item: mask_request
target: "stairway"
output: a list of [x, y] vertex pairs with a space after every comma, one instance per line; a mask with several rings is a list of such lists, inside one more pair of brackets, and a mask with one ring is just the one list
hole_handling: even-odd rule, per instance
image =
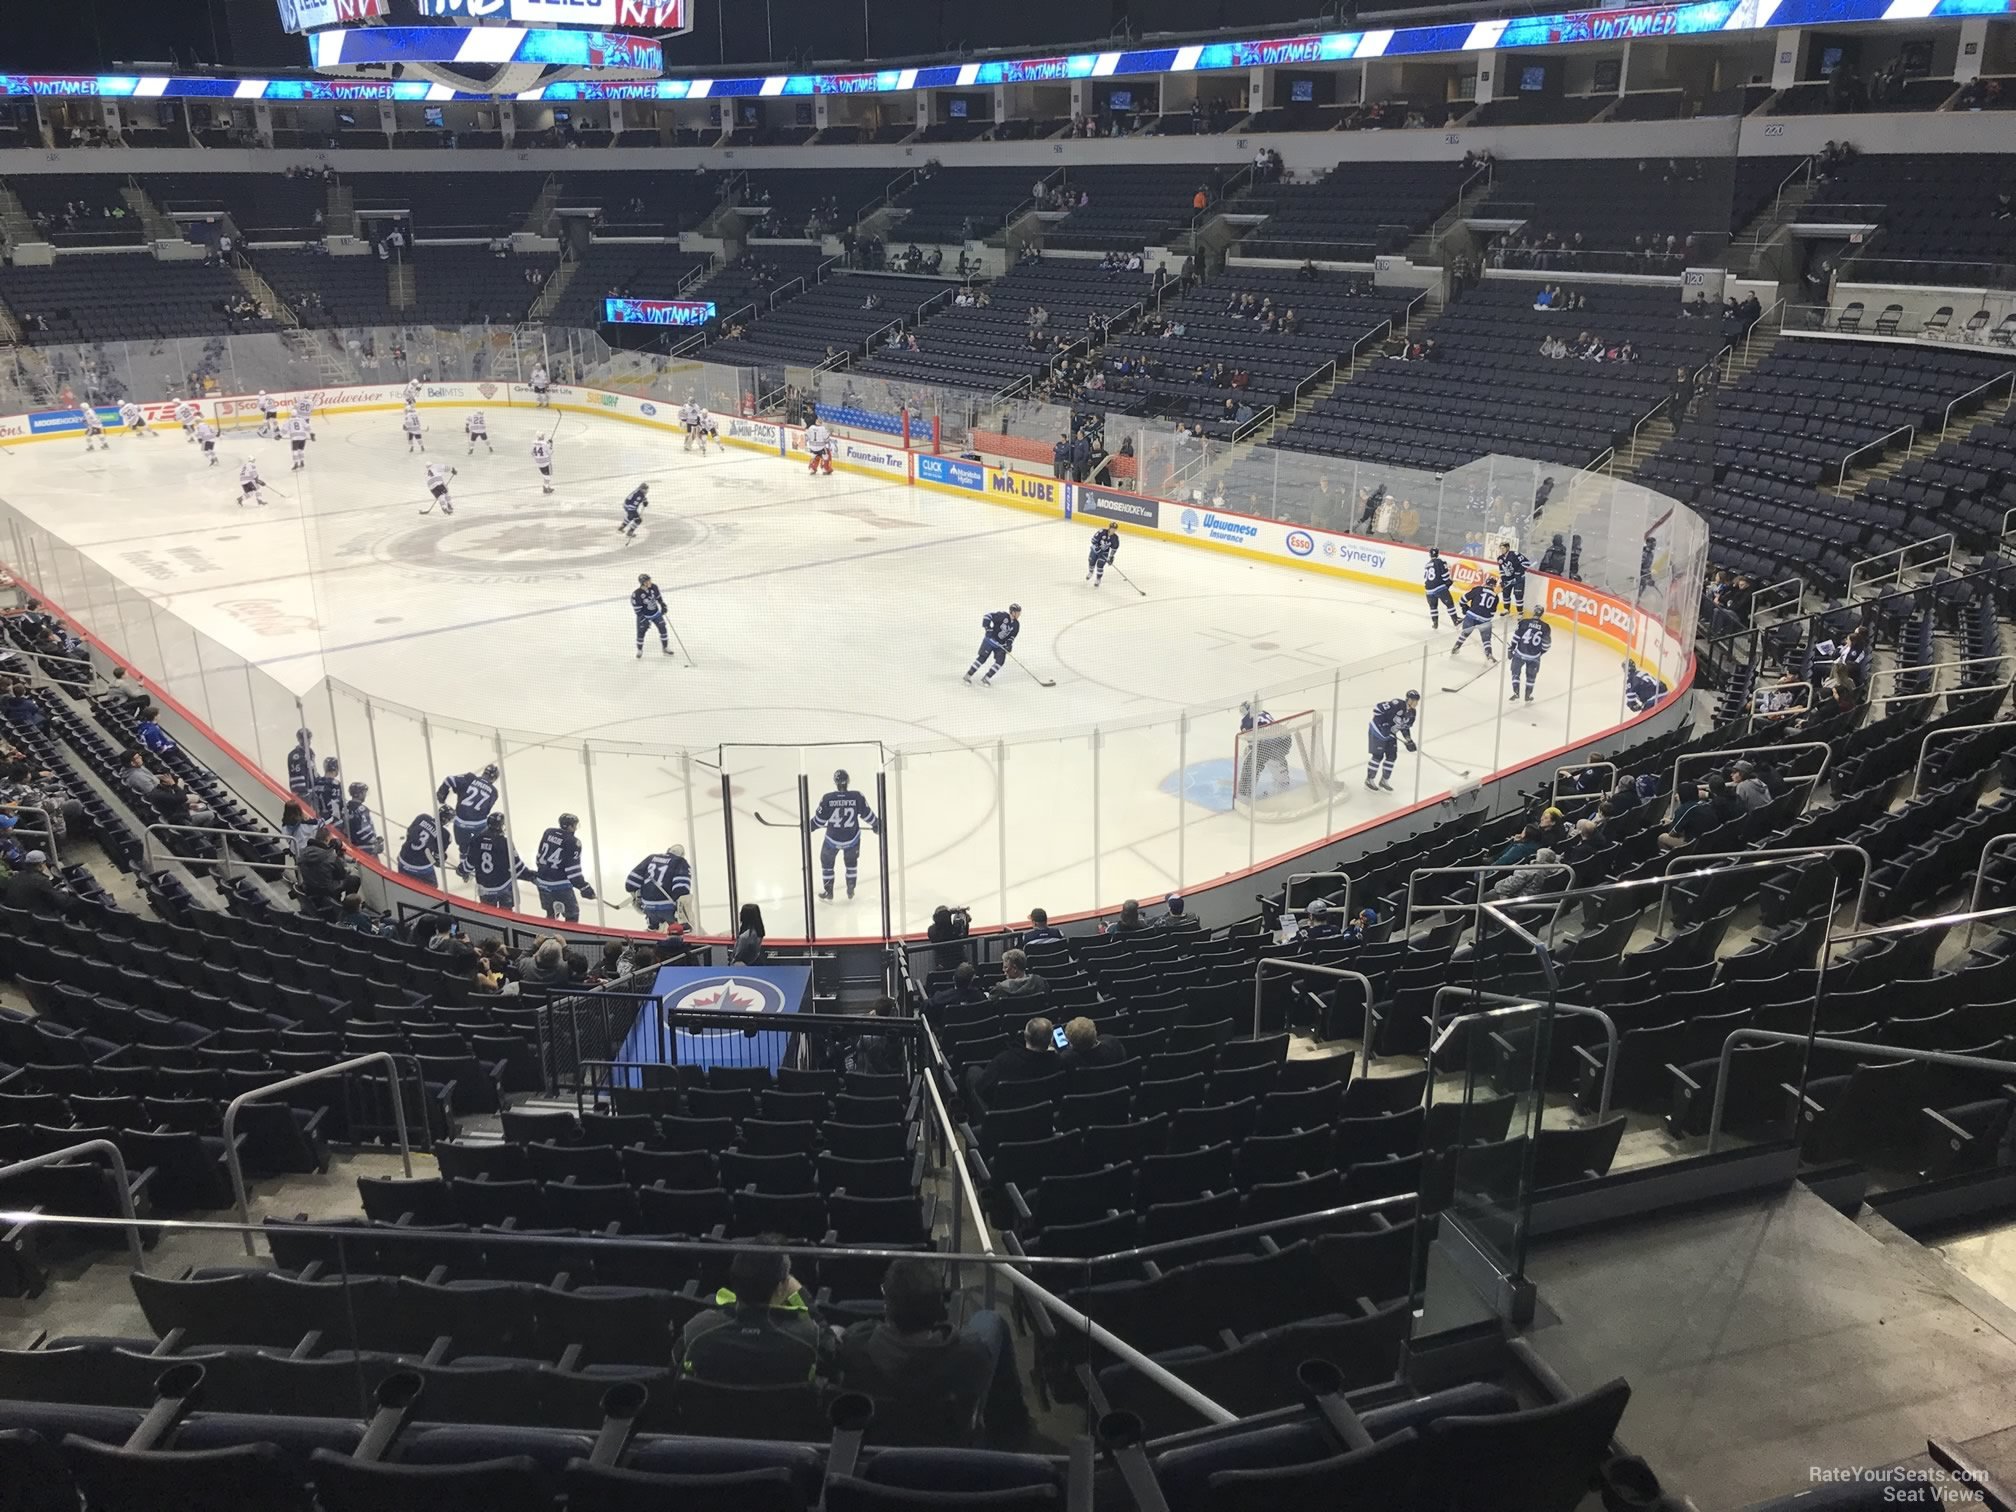
[[1795, 219], [1800, 208], [1812, 199], [1816, 186], [1809, 180], [1791, 185], [1782, 190], [1773, 203], [1762, 210], [1734, 234], [1722, 260], [1723, 268], [1742, 276], [1755, 276], [1767, 248], [1777, 241]]
[[523, 234], [543, 237], [547, 235], [547, 226], [558, 203], [562, 187], [559, 175], [549, 174], [520, 228]]
[[18, 198], [10, 188], [0, 184], [0, 239], [10, 245], [26, 242], [37, 242], [43, 240], [42, 234], [36, 229]]
[[578, 272], [580, 265], [576, 259], [569, 257], [560, 263], [528, 310], [527, 322], [543, 321], [550, 316]]
[[121, 197], [131, 213], [140, 221], [146, 238], [151, 242], [182, 240], [183, 235], [180, 225], [160, 210], [137, 182], [130, 181], [119, 190]]
[[388, 261], [388, 301], [394, 310], [404, 310], [412, 308], [416, 302], [415, 281], [412, 267], [402, 256]]
[[240, 259], [235, 259], [230, 265], [238, 281], [250, 297], [260, 304], [282, 326], [298, 326], [300, 322], [298, 317], [250, 264]]
[[326, 234], [333, 236], [356, 236], [357, 223], [352, 192], [346, 185], [332, 182], [328, 187], [325, 212]]

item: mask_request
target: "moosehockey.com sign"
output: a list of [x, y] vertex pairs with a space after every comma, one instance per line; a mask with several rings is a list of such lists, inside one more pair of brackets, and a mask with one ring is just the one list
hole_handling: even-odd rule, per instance
[[1153, 529], [1160, 527], [1160, 503], [1155, 499], [1080, 485], [1074, 490], [1075, 508], [1079, 513]]

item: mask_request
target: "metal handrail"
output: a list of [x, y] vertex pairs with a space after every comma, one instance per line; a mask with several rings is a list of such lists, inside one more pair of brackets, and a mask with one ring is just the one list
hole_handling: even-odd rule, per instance
[[[235, 836], [285, 845], [285, 837], [271, 831], [226, 828], [222, 826], [174, 825], [162, 823], [147, 826], [143, 831], [143, 863], [150, 872], [157, 868], [153, 838], [158, 833], [186, 833], [216, 837]], [[222, 874], [228, 878], [234, 865], [246, 867], [256, 872], [261, 869], [283, 872], [293, 859], [291, 855], [285, 860], [278, 862], [255, 861], [232, 854], [228, 846], [219, 845], [217, 857], [198, 858], [207, 861], [216, 861]], [[169, 855], [178, 862], [185, 859], [169, 850]]]
[[[1990, 837], [1984, 844], [1975, 869], [1969, 897], [1969, 913], [1978, 913], [1982, 911], [1981, 905], [1988, 863], [1993, 856], [2016, 845], [2016, 832]], [[1974, 926], [1970, 923], [1963, 945], [1970, 948]]]
[[1814, 159], [1810, 154], [1800, 160], [1797, 166], [1781, 180], [1774, 195], [1773, 208], [1774, 217], [1781, 210], [1783, 198], [1789, 186], [1803, 175], [1806, 182], [1811, 182]]
[[[1556, 767], [1550, 788], [1550, 803], [1557, 808], [1565, 801], [1601, 801], [1614, 787], [1618, 769], [1615, 763], [1603, 760], [1598, 760]], [[1612, 780], [1602, 791], [1594, 794], [1582, 793], [1560, 794], [1559, 783], [1564, 774], [1590, 770], [1604, 770], [1609, 772]]]
[[1253, 1038], [1261, 1036], [1265, 971], [1271, 967], [1337, 979], [1356, 981], [1365, 993], [1365, 1021], [1360, 1069], [1375, 1061], [1373, 1007], [1376, 991], [1369, 977], [1357, 971], [1310, 962], [1262, 956], [1256, 960], [1254, 979], [1254, 1017]]
[[1968, 400], [2000, 384], [2011, 384], [2012, 397], [2016, 397], [2016, 370], [2004, 372], [1951, 401], [1945, 408], [1939, 435], [1942, 440], [1951, 424], [1954, 409]]
[[298, 1087], [382, 1062], [387, 1070], [388, 1088], [405, 1176], [410, 1179], [413, 1174], [400, 1080], [393, 1053], [379, 1050], [247, 1091], [230, 1101], [223, 1115], [221, 1133], [240, 1222], [249, 1227], [244, 1236], [244, 1249], [247, 1256], [256, 1253], [251, 1233], [248, 1195], [234, 1134], [235, 1121], [243, 1105], [263, 1100]]
[[[1811, 709], [1818, 690], [1810, 680], [1792, 679], [1752, 688], [1745, 701], [1749, 728], [1753, 730], [1760, 719], [1780, 719], [1792, 717]], [[1765, 710], [1758, 707], [1758, 700], [1765, 695], [1793, 689], [1804, 689], [1806, 694], [1805, 702], [1784, 709]]]
[[1917, 793], [1922, 785], [1928, 747], [1936, 739], [1961, 734], [1977, 733], [1990, 730], [2009, 728], [2009, 721], [1996, 720], [1982, 723], [1946, 727], [1930, 731], [1921, 739], [1919, 757], [1914, 767], [1913, 780], [1913, 793]]
[[[1753, 591], [1751, 602], [1751, 628], [1756, 629], [1759, 615], [1769, 610], [1802, 606], [1806, 586], [1803, 579], [1789, 578]], [[1761, 602], [1767, 595], [1776, 594], [1787, 589], [1793, 590], [1788, 604], [1773, 602], [1767, 604]]]
[[[1439, 1030], [1430, 1048], [1430, 1061], [1456, 1026], [1472, 1020], [1507, 1015], [1510, 1009], [1536, 1010], [1546, 1005], [1534, 999], [1471, 989], [1455, 984], [1440, 987], [1431, 1001], [1430, 1026]], [[1596, 1116], [1599, 1120], [1608, 1117], [1618, 1056], [1619, 1031], [1614, 1019], [1604, 1011], [1584, 1005], [1555, 1001], [1551, 1004], [1555, 1012], [1597, 1019], [1604, 1029], [1607, 1049]], [[1445, 995], [1455, 993], [1475, 1001], [1494, 1002], [1505, 1006], [1492, 1010], [1481, 1010], [1455, 1015], [1445, 1021], [1439, 1018], [1439, 1009]]]
[[1887, 706], [1897, 703], [1944, 697], [1950, 694], [1992, 690], [1996, 683], [1981, 684], [1971, 689], [1965, 686], [1937, 687], [1937, 677], [1931, 678], [1934, 685], [1919, 693], [1894, 692], [1880, 697], [1875, 690], [1876, 680], [1885, 676], [1900, 680], [1906, 677], [1974, 666], [1999, 666], [2008, 659], [2000, 655], [1985, 655], [1934, 663], [1876, 668], [1872, 674], [1869, 695], [1870, 703], [1880, 702]]
[[[144, 1273], [146, 1269], [140, 1224], [132, 1199], [129, 1170], [118, 1146], [109, 1139], [94, 1139], [0, 1166], [0, 1180], [67, 1161], [73, 1157], [108, 1155], [118, 1186], [119, 1202], [126, 1229], [134, 1270]], [[32, 1215], [11, 1213], [4, 1215], [7, 1222], [14, 1223]], [[47, 1222], [54, 1215], [34, 1214]], [[249, 1237], [246, 1245], [250, 1253]]]
[[[1847, 595], [1852, 599], [1861, 569], [1870, 568], [1895, 558], [1897, 562], [1896, 571], [1883, 581], [1895, 581], [1914, 566], [1920, 568], [1950, 566], [1957, 541], [1950, 531], [1883, 552], [1852, 564], [1847, 585]], [[1942, 558], [1912, 563], [1905, 560], [1914, 552], [1942, 544], [1946, 547]], [[1860, 579], [1860, 586], [1869, 587], [1878, 575]]]
[[1916, 441], [1916, 426], [1909, 424], [1901, 425], [1848, 453], [1841, 459], [1836, 484], [1837, 494], [1847, 486], [1847, 477], [1851, 464], [1864, 453], [1882, 449], [1900, 433], [1907, 434], [1907, 451]]
[[1686, 752], [1677, 757], [1673, 769], [1670, 796], [1677, 796], [1682, 767], [1689, 762], [1727, 762], [1739, 757], [1758, 755], [1780, 757], [1794, 752], [1819, 751], [1822, 757], [1819, 770], [1810, 777], [1799, 776], [1787, 777], [1787, 781], [1804, 781], [1812, 783], [1815, 790], [1828, 772], [1833, 752], [1828, 742], [1799, 742], [1779, 745], [1741, 746], [1703, 752]]
[[1334, 879], [1344, 881], [1345, 887], [1342, 908], [1348, 917], [1351, 913], [1354, 885], [1350, 876], [1342, 871], [1330, 870], [1292, 873], [1285, 880], [1282, 896], [1284, 914], [1291, 914], [1295, 912], [1289, 900], [1296, 883], [1305, 881], [1328, 880]]
[[[1506, 864], [1497, 863], [1417, 869], [1410, 874], [1402, 928], [1402, 935], [1411, 933], [1415, 906], [1415, 887], [1420, 879], [1439, 875], [1473, 877], [1477, 880], [1480, 901], [1475, 903], [1438, 902], [1429, 910], [1436, 913], [1452, 910], [1475, 912], [1482, 906], [1483, 877], [1491, 873], [1508, 873], [1543, 868], [1567, 872], [1572, 885], [1574, 868], [1565, 862], [1544, 863], [1530, 860], [1526, 862]], [[1504, 901], [1523, 904], [1533, 901], [1538, 895], [1527, 895]]]
[[[1862, 876], [1855, 903], [1851, 929], [1861, 929], [1868, 889], [1873, 871], [1873, 860], [1866, 847], [1846, 842], [1793, 847], [1702, 853], [1690, 852], [1670, 858], [1662, 874], [1670, 877], [1674, 867], [1721, 859], [1738, 859], [1746, 861], [1799, 858], [1820, 859], [1830, 854], [1851, 853], [1859, 856], [1863, 862]], [[1664, 937], [1669, 890], [1662, 890], [1656, 935]], [[1689, 874], [1706, 878], [1721, 869], [1710, 868]]]
[[1964, 1068], [2016, 1073], [2016, 1061], [1813, 1035], [1790, 1031], [1738, 1028], [1727, 1036], [1720, 1051], [1714, 1094], [1707, 1134], [1707, 1153], [1711, 1155], [1717, 1151], [1724, 1115], [1732, 1052], [1737, 1043], [1744, 1040], [1770, 1044], [1805, 1044], [1815, 1048], [1865, 1054], [1872, 1058], [1922, 1062]]
[[1779, 332], [1783, 332], [1784, 312], [1788, 303], [1786, 299], [1780, 298], [1770, 306], [1765, 308], [1744, 338], [1742, 353], [1738, 361], [1748, 361], [1751, 343], [1755, 338], [1757, 331], [1767, 323], [1773, 314], [1779, 314]]
[[61, 867], [56, 818], [47, 808], [42, 806], [16, 803], [11, 806], [17, 814], [39, 815], [43, 818], [46, 837], [42, 844], [46, 844], [49, 864], [53, 868]]

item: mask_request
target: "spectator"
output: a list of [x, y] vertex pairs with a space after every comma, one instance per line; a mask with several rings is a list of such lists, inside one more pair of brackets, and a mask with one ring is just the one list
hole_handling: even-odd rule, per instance
[[1165, 897], [1166, 913], [1154, 924], [1157, 929], [1168, 931], [1186, 931], [1199, 929], [1200, 925], [1195, 916], [1188, 913], [1185, 899], [1178, 894], [1172, 893]]
[[1082, 1015], [1069, 1021], [1064, 1028], [1067, 1043], [1059, 1057], [1068, 1066], [1100, 1066], [1118, 1064], [1127, 1058], [1126, 1046], [1118, 1037], [1099, 1033], [1093, 1020]]
[[151, 800], [162, 822], [175, 827], [208, 828], [219, 826], [219, 818], [208, 806], [192, 798], [186, 789], [182, 787], [175, 773], [169, 771], [159, 774]]
[[936, 969], [950, 969], [967, 958], [967, 951], [963, 942], [967, 939], [970, 927], [970, 917], [965, 909], [939, 905], [934, 910], [931, 923], [927, 928], [927, 940], [937, 943], [938, 947], [933, 953], [933, 962]]
[[1005, 1083], [1033, 1080], [1051, 1075], [1059, 1067], [1052, 1036], [1053, 1025], [1047, 1017], [1034, 1017], [1026, 1023], [1022, 1041], [1001, 1050], [984, 1065], [968, 1067], [966, 1071], [967, 1092], [974, 1101], [984, 1105], [997, 1087]]
[[1540, 848], [1540, 836], [1536, 826], [1528, 823], [1493, 859], [1492, 866], [1513, 866], [1520, 865], [1531, 859]]
[[[909, 1072], [904, 1041], [901, 1036], [885, 1033], [861, 1033], [845, 1046], [844, 1065], [848, 1071], [872, 1075], [901, 1075]], [[886, 1021], [896, 1017], [896, 1001], [885, 995], [874, 1001], [868, 1011], [870, 1017]]]
[[856, 1323], [841, 1337], [837, 1352], [837, 1374], [842, 1386], [882, 1399], [897, 1398], [932, 1409], [949, 1402], [962, 1427], [979, 1410], [991, 1440], [1013, 1444], [1029, 1427], [1029, 1413], [1019, 1378], [1013, 1341], [1006, 1320], [991, 1310], [978, 1311], [955, 1331], [950, 1324], [940, 1283], [941, 1266], [919, 1257], [892, 1261], [882, 1284], [883, 1318]]
[[730, 964], [751, 966], [760, 964], [764, 957], [764, 941], [766, 932], [760, 908], [756, 903], [745, 903], [740, 907], [736, 940]]
[[[730, 1263], [728, 1285], [715, 1293], [715, 1308], [692, 1319], [685, 1327], [680, 1356], [681, 1372], [694, 1380], [730, 1386], [786, 1386], [812, 1381], [830, 1353], [829, 1338], [809, 1306], [786, 1253], [740, 1251]], [[771, 1246], [782, 1245], [780, 1236], [765, 1234], [756, 1242]]]
[[0, 887], [0, 899], [10, 908], [47, 914], [64, 915], [77, 911], [78, 898], [48, 874], [46, 854], [39, 849], [26, 852], [20, 866], [13, 870]]
[[1773, 800], [1770, 788], [1758, 775], [1755, 765], [1748, 760], [1736, 762], [1731, 769], [1734, 793], [1743, 804], [1746, 811], [1753, 811], [1769, 804]]
[[1109, 932], [1122, 934], [1137, 932], [1149, 927], [1140, 915], [1140, 906], [1139, 901], [1131, 898], [1123, 901], [1119, 916], [1109, 928]]
[[1036, 1003], [1046, 995], [1047, 987], [1043, 979], [1028, 970], [1026, 953], [1017, 947], [1004, 952], [1002, 958], [1003, 978], [988, 995], [991, 999]]
[[[146, 766], [144, 753], [137, 747], [126, 752], [126, 766], [121, 775], [121, 783], [135, 797], [150, 800], [158, 785], [158, 778]], [[298, 804], [289, 806], [298, 809]]]
[[137, 735], [150, 752], [163, 755], [179, 750], [176, 743], [158, 723], [158, 710], [152, 703], [141, 709], [137, 727]]
[[353, 873], [345, 863], [334, 834], [326, 825], [318, 825], [314, 833], [301, 850], [297, 862], [301, 890], [310, 902], [324, 906], [333, 906], [341, 897]]
[[1322, 897], [1311, 901], [1304, 912], [1298, 932], [1302, 937], [1314, 939], [1335, 938], [1341, 934], [1341, 930], [1328, 901]]
[[1708, 787], [1703, 784], [1693, 787], [1679, 805], [1667, 829], [1658, 835], [1657, 844], [1660, 849], [1669, 851], [1684, 848], [1716, 828], [1719, 822], [1708, 800]]
[[953, 973], [953, 980], [930, 997], [926, 1008], [937, 1012], [986, 1001], [988, 994], [979, 981], [976, 967], [970, 962], [961, 962]]
[[1534, 853], [1529, 864], [1504, 876], [1489, 889], [1488, 896], [1491, 900], [1503, 901], [1537, 893], [1557, 891], [1572, 885], [1572, 877], [1561, 865], [1561, 856], [1553, 849], [1541, 848]]
[[1063, 934], [1049, 924], [1047, 911], [1041, 908], [1033, 908], [1030, 912], [1029, 917], [1031, 926], [1022, 936], [1023, 946], [1051, 941], [1062, 942], [1064, 938]]
[[560, 986], [567, 983], [571, 974], [565, 946], [557, 937], [548, 936], [540, 940], [529, 957], [520, 962], [518, 974], [521, 983], [528, 986], [541, 987]]

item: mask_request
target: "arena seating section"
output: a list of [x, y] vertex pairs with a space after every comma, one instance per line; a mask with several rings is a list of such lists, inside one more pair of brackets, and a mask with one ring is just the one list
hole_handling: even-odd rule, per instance
[[276, 330], [272, 319], [227, 320], [223, 312], [224, 301], [244, 297], [245, 291], [229, 268], [186, 261], [162, 262], [145, 253], [107, 254], [75, 259], [58, 259], [52, 266], [0, 266], [0, 298], [15, 315], [33, 314], [47, 321], [48, 329], [24, 332], [31, 345], [50, 345], [117, 340], [214, 339], [231, 329], [244, 333]]
[[[598, 230], [605, 234], [632, 236], [673, 236], [694, 229], [719, 202], [723, 175], [714, 171], [629, 170], [602, 172], [578, 172], [570, 169], [563, 177], [555, 209], [593, 209], [601, 212]], [[631, 207], [641, 203], [641, 213]]]
[[[407, 251], [412, 267], [415, 302], [408, 315], [416, 320], [438, 324], [514, 324], [524, 319], [545, 280], [553, 274], [559, 262], [553, 254], [513, 254], [501, 256], [482, 246], [417, 246]], [[529, 267], [540, 274], [540, 286], [532, 285], [525, 276]]]
[[749, 172], [739, 191], [739, 202], [746, 214], [767, 205], [753, 234], [764, 238], [801, 239], [809, 218], [823, 206], [837, 203], [838, 219], [833, 230], [853, 226], [856, 216], [880, 201], [901, 173], [888, 168], [849, 169], [763, 169]]
[[1084, 167], [1068, 170], [1066, 188], [1089, 195], [1089, 203], [1048, 224], [1043, 245], [1061, 250], [1126, 251], [1166, 243], [1189, 227], [1194, 216], [1193, 197], [1198, 188], [1209, 186], [1215, 198], [1217, 184], [1227, 175], [1222, 165], [1145, 165]]
[[1275, 187], [1273, 215], [1240, 245], [1241, 255], [1272, 258], [1365, 260], [1372, 251], [1400, 251], [1412, 236], [1424, 230], [1453, 205], [1468, 172], [1460, 163], [1412, 164], [1343, 164], [1316, 182]]
[[140, 221], [123, 199], [125, 176], [117, 174], [74, 174], [18, 175], [7, 182], [32, 220], [49, 219], [48, 239], [57, 246], [86, 247], [139, 244], [146, 238]]
[[[1856, 219], [1866, 209], [1882, 229], [1862, 250], [1869, 257], [1882, 260], [1880, 281], [2003, 287], [2016, 286], [2016, 258], [2009, 221], [1996, 219], [1996, 194], [2016, 189], [2016, 169], [2006, 155], [1975, 154], [1932, 157], [1888, 155], [1857, 156], [1836, 172], [1799, 213], [1803, 221]], [[1859, 207], [1854, 215], [1844, 214], [1840, 206]]]
[[945, 243], [960, 240], [963, 228], [971, 238], [984, 238], [1001, 230], [1008, 213], [1029, 200], [1036, 172], [1027, 168], [966, 168], [950, 171], [939, 171], [903, 191], [895, 202], [905, 213], [893, 223], [886, 237], [892, 242]]
[[569, 284], [545, 318], [556, 326], [592, 327], [602, 321], [604, 299], [612, 294], [661, 299], [677, 298], [686, 280], [709, 263], [707, 254], [682, 252], [673, 244], [596, 241], [578, 259]]
[[[826, 359], [829, 348], [841, 354], [860, 347], [871, 335], [894, 322], [915, 323], [921, 305], [949, 294], [954, 286], [949, 280], [861, 274], [835, 276], [812, 286], [750, 322], [745, 337], [716, 342], [708, 347], [709, 360], [739, 365], [792, 364], [816, 366]], [[875, 309], [863, 307], [871, 296], [882, 301]]]
[[[260, 249], [251, 256], [255, 267], [306, 326], [391, 325], [400, 317], [390, 304], [389, 275], [385, 263], [372, 256], [335, 257], [297, 249]], [[307, 300], [311, 293], [318, 296], [317, 303]]]
[[344, 176], [363, 235], [376, 218], [385, 222], [381, 229], [389, 229], [393, 220], [373, 212], [406, 211], [397, 221], [412, 239], [490, 237], [521, 231], [547, 176], [537, 172], [408, 173], [351, 173]]
[[317, 238], [315, 211], [326, 210], [329, 186], [318, 176], [278, 176], [224, 173], [187, 173], [179, 174], [145, 174], [140, 185], [164, 212], [222, 211], [228, 214], [244, 241], [304, 241]]

